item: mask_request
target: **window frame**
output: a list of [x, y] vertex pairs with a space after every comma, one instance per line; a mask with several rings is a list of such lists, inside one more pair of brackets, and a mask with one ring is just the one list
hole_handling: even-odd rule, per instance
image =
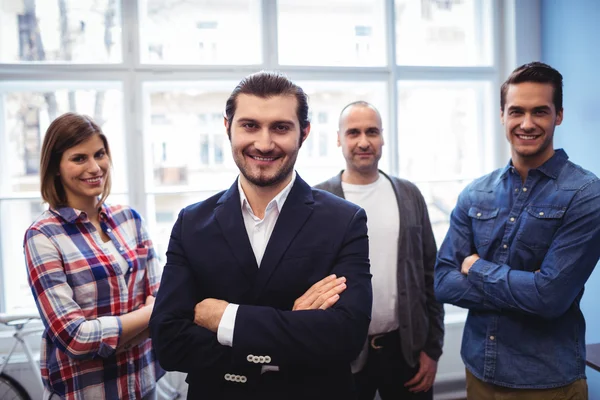
[[[161, 194], [146, 187], [146, 172], [150, 154], [144, 130], [147, 124], [145, 112], [148, 108], [145, 85], [171, 81], [189, 83], [214, 80], [239, 82], [240, 77], [264, 69], [282, 71], [296, 81], [377, 81], [386, 84], [388, 97], [386, 106], [389, 111], [389, 117], [386, 123], [389, 134], [384, 149], [388, 162], [390, 174], [403, 176], [399, 170], [398, 127], [398, 83], [404, 80], [418, 81], [486, 80], [494, 89], [499, 88], [504, 76], [516, 66], [530, 60], [530, 56], [539, 56], [540, 49], [539, 36], [529, 34], [537, 28], [527, 20], [517, 17], [516, 0], [501, 2], [492, 1], [492, 65], [487, 67], [428, 67], [396, 65], [395, 7], [394, 0], [378, 0], [385, 2], [386, 59], [387, 65], [383, 67], [331, 67], [280, 65], [278, 61], [278, 46], [277, 1], [261, 0], [262, 63], [255, 65], [195, 65], [147, 64], [141, 62], [140, 35], [140, 12], [137, 1], [121, 0], [121, 20], [122, 62], [102, 64], [71, 64], [58, 62], [45, 64], [21, 63], [0, 63], [0, 81], [4, 86], [18, 82], [46, 81], [50, 84], [60, 82], [89, 82], [91, 86], [101, 81], [119, 82], [123, 91], [123, 125], [127, 155], [127, 178], [130, 204], [153, 225], [149, 213], [152, 207], [148, 206], [150, 197]], [[490, 130], [489, 136], [495, 138], [487, 144], [485, 169], [490, 170], [505, 164], [510, 152], [503, 137], [499, 118], [483, 128]], [[0, 290], [0, 312], [5, 312], [4, 290]], [[535, 15], [537, 4], [527, 4], [529, 15]], [[2, 261], [0, 256], [0, 282], [5, 285]], [[0, 202], [11, 199], [11, 195], [0, 192]], [[4, 112], [0, 101], [0, 125], [3, 124]], [[499, 99], [494, 99], [494, 108], [499, 111]], [[0, 230], [0, 255], [3, 243]], [[0, 143], [4, 138], [0, 128]], [[0, 186], [4, 179], [0, 174]], [[33, 195], [24, 198], [40, 198]], [[520, 4], [519, 13], [523, 12]]]

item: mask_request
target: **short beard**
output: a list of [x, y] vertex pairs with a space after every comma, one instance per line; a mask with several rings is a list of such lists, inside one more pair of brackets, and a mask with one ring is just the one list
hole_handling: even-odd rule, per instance
[[290, 159], [290, 162], [283, 166], [274, 176], [269, 178], [258, 176], [259, 177], [252, 176], [248, 174], [245, 168], [239, 168], [241, 173], [247, 181], [258, 187], [265, 187], [274, 186], [283, 181], [291, 174], [294, 169], [295, 164], [297, 156], [297, 152], [296, 155], [293, 159]]

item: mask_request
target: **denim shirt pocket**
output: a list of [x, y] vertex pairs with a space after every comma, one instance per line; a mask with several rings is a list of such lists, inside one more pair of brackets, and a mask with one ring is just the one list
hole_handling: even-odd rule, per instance
[[522, 221], [516, 235], [516, 240], [528, 248], [536, 250], [540, 249], [544, 250], [549, 248], [556, 231], [561, 224], [565, 212], [565, 208], [560, 208], [549, 206], [539, 206], [531, 205], [526, 207], [525, 212], [521, 215]]
[[489, 244], [492, 238], [493, 229], [499, 212], [499, 208], [493, 209], [485, 209], [475, 206], [471, 206], [468, 211], [468, 215], [471, 219], [475, 245], [478, 249], [483, 246]]

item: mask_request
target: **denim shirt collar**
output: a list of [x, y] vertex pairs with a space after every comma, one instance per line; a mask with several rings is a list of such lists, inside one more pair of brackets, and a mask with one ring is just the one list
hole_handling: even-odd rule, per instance
[[[531, 170], [533, 171], [536, 170], [553, 179], [557, 179], [560, 172], [564, 166], [569, 157], [566, 152], [562, 149], [556, 149], [554, 155], [543, 164], [537, 168]], [[500, 178], [504, 178], [513, 168], [512, 158], [508, 163], [503, 169], [500, 175]]]

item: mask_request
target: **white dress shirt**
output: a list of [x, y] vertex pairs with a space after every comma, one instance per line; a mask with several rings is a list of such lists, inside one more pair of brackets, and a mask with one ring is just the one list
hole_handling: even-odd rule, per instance
[[[259, 268], [266, 248], [277, 221], [278, 217], [296, 179], [296, 172], [294, 171], [290, 183], [271, 200], [266, 207], [265, 214], [263, 219], [258, 218], [254, 213], [248, 201], [238, 177], [238, 188], [240, 195], [240, 201], [244, 223], [249, 240]], [[231, 303], [225, 309], [218, 327], [217, 338], [220, 344], [232, 347], [233, 343], [233, 334], [237, 312], [239, 305]], [[262, 366], [262, 372], [270, 370], [278, 370], [277, 366]]]

